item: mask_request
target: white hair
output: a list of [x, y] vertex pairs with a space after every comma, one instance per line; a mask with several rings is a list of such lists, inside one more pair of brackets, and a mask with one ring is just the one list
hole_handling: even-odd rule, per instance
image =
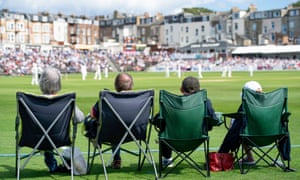
[[245, 83], [244, 88], [247, 88], [253, 90], [253, 91], [262, 92], [262, 86], [256, 81], [249, 81]]
[[56, 69], [51, 67], [48, 67], [44, 69], [40, 77], [39, 83], [40, 87], [40, 91], [41, 90], [43, 94], [47, 95], [51, 95], [56, 94], [61, 90], [61, 76], [59, 70]]

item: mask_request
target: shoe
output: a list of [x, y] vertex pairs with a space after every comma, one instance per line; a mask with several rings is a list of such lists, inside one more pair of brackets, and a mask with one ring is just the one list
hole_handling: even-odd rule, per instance
[[52, 173], [63, 173], [70, 172], [67, 167], [66, 167], [63, 165], [58, 165], [56, 169], [49, 172]]
[[172, 158], [164, 158], [163, 156], [163, 160], [162, 163], [163, 167], [173, 167], [173, 165], [174, 167], [173, 162]]
[[255, 161], [253, 160], [254, 161], [250, 161], [246, 158], [244, 159], [239, 161], [239, 164], [250, 165], [255, 165]]
[[282, 161], [278, 160], [277, 159], [274, 163], [275, 166], [280, 167], [284, 167], [284, 163]]
[[111, 164], [111, 168], [114, 169], [120, 169], [121, 167], [121, 160], [113, 160], [113, 162]]

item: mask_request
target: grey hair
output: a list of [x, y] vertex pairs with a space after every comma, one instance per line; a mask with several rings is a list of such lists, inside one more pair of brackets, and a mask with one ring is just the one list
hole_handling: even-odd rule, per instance
[[48, 67], [44, 69], [40, 77], [39, 84], [41, 92], [46, 95], [50, 95], [57, 94], [61, 89], [61, 76], [59, 70], [56, 69], [51, 67]]

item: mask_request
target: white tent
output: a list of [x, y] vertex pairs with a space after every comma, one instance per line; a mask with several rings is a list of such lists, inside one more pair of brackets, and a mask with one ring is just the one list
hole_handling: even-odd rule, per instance
[[268, 45], [264, 46], [250, 46], [238, 47], [232, 51], [233, 56], [234, 55], [243, 54], [272, 54], [289, 53], [300, 53], [300, 45], [286, 45], [284, 46], [280, 45], [281, 46], [274, 45]]

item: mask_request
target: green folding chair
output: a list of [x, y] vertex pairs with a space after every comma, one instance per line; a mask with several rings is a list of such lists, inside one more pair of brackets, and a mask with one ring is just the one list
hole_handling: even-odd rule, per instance
[[[165, 177], [183, 162], [186, 162], [201, 174], [206, 177], [210, 177], [209, 160], [208, 156], [209, 150], [209, 138], [207, 128], [207, 122], [206, 118], [207, 110], [206, 102], [207, 98], [207, 94], [206, 90], [202, 90], [194, 94], [186, 96], [173, 94], [161, 89], [159, 99], [160, 112], [159, 116], [160, 122], [156, 124], [158, 132], [159, 144], [159, 176], [161, 177], [163, 172]], [[162, 157], [161, 144], [162, 142], [171, 148], [177, 155], [173, 157], [174, 167], [162, 167]], [[196, 151], [198, 147], [204, 143], [204, 167], [199, 162], [200, 158], [201, 157], [194, 159], [190, 156], [201, 151]], [[166, 126], [163, 130], [162, 126]]]
[[[287, 108], [288, 88], [280, 88], [271, 92], [263, 93], [256, 92], [245, 88], [242, 91], [242, 110], [243, 120], [245, 123], [245, 127], [240, 134], [242, 147], [242, 151], [241, 156], [237, 159], [240, 160], [240, 172], [243, 174], [248, 172], [253, 167], [257, 166], [260, 161], [265, 162], [269, 166], [277, 166], [281, 168], [285, 171], [293, 171], [290, 167], [290, 146], [288, 124], [288, 119], [289, 113]], [[246, 153], [251, 150], [257, 157], [254, 165], [244, 165], [243, 161]], [[243, 152], [244, 146], [250, 147], [245, 151]]]

